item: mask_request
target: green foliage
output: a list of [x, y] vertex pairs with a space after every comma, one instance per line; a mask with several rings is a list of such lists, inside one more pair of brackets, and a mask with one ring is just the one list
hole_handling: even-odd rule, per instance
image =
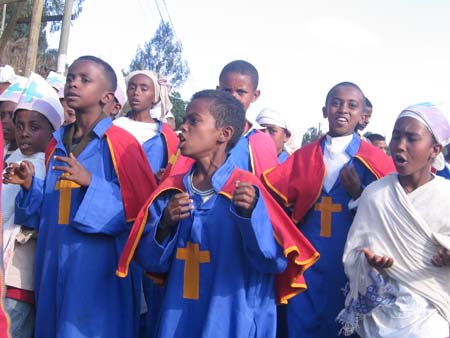
[[173, 91], [170, 96], [170, 99], [173, 105], [173, 107], [171, 111], [175, 118], [176, 125], [176, 129], [178, 130], [183, 121], [183, 120], [185, 113], [185, 109], [188, 102], [184, 101], [181, 97], [180, 93], [175, 91]]
[[303, 136], [302, 141], [302, 146], [313, 142], [318, 139], [323, 135], [321, 130], [315, 127], [309, 127]]
[[[43, 17], [48, 16], [63, 15], [64, 11], [65, 0], [46, 0], [44, 4]], [[28, 37], [29, 33], [29, 24], [18, 24], [13, 34], [12, 39], [14, 41], [23, 37]], [[25, 8], [21, 14], [21, 17], [26, 18], [31, 18], [32, 14], [32, 10], [33, 0], [27, 0]], [[45, 31], [47, 24], [43, 23], [41, 27], [40, 37], [39, 42], [40, 46], [45, 47], [41, 50], [47, 50], [47, 43], [45, 35]], [[73, 10], [73, 14], [76, 19], [82, 11], [82, 5], [85, 0], [74, 0]], [[47, 23], [49, 24], [51, 33], [52, 32], [60, 31], [62, 22], [60, 21], [55, 21]], [[6, 19], [7, 23], [12, 13], [14, 8], [12, 5], [8, 5], [7, 8]]]
[[179, 88], [184, 84], [188, 77], [190, 72], [187, 62], [182, 57], [182, 45], [180, 41], [176, 39], [169, 23], [161, 22], [153, 38], [148, 42], [144, 44], [144, 48], [138, 48], [135, 56], [129, 66], [129, 71], [148, 69], [160, 74], [166, 77], [173, 87]]

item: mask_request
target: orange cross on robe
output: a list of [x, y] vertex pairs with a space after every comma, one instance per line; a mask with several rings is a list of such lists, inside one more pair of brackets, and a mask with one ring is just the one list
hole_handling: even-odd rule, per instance
[[200, 263], [206, 263], [210, 262], [210, 253], [208, 250], [202, 251], [199, 250], [199, 245], [195, 243], [188, 242], [186, 248], [178, 248], [176, 254], [177, 259], [185, 261], [184, 272], [184, 277], [183, 298], [188, 299], [199, 299], [199, 290], [200, 268]]

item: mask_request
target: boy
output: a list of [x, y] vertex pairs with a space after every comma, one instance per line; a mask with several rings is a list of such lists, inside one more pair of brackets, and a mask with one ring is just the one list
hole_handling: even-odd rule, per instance
[[[276, 328], [274, 282], [274, 275], [283, 271], [287, 265], [285, 256], [289, 250], [283, 253], [274, 237], [273, 231], [282, 245], [290, 247], [295, 257], [289, 256], [289, 271], [296, 260], [296, 272], [284, 281], [291, 287], [305, 285], [302, 281], [298, 284], [294, 280], [318, 258], [317, 254], [262, 186], [254, 175], [236, 168], [228, 152], [238, 142], [245, 123], [245, 113], [240, 102], [224, 91], [207, 90], [195, 94], [187, 108], [181, 129], [180, 148], [183, 156], [193, 158], [196, 162], [187, 175], [172, 176], [166, 179], [142, 210], [134, 226], [119, 265], [118, 274], [125, 277], [127, 266], [135, 252], [135, 257], [146, 270], [162, 277], [166, 274], [166, 290], [159, 319], [156, 337], [274, 337]], [[298, 291], [292, 288], [283, 290], [278, 296], [284, 301]], [[293, 240], [289, 245], [285, 240]]]
[[422, 103], [407, 108], [401, 112], [395, 123], [390, 144], [390, 150], [397, 172], [387, 176], [367, 187], [360, 199], [359, 207], [347, 238], [343, 259], [350, 286], [345, 309], [339, 318], [344, 322], [344, 333], [350, 333], [355, 329], [362, 338], [394, 337], [426, 337], [441, 338], [448, 337], [450, 316], [450, 291], [448, 285], [450, 278], [450, 220], [449, 216], [450, 202], [450, 182], [431, 173], [431, 166], [436, 167], [435, 161], [442, 149], [450, 140], [450, 124], [444, 114], [434, 104]]
[[385, 153], [387, 153], [387, 149], [386, 138], [383, 136], [379, 134], [374, 133], [367, 136], [367, 139], [369, 143], [380, 149]]
[[357, 133], [362, 131], [366, 128], [370, 121], [371, 115], [372, 117], [373, 106], [370, 100], [366, 97], [365, 98], [364, 102], [365, 106], [365, 107], [362, 114], [361, 115], [361, 119], [358, 123], [355, 130]]
[[258, 114], [256, 118], [256, 122], [260, 125], [265, 128], [264, 131], [272, 138], [275, 143], [277, 149], [278, 159], [279, 163], [283, 163], [287, 159], [290, 154], [286, 150], [284, 146], [286, 142], [288, 142], [291, 136], [291, 133], [288, 127], [287, 119], [281, 114], [269, 108], [265, 108]]
[[15, 139], [13, 117], [13, 112], [16, 105], [24, 89], [27, 82], [27, 78], [20, 76], [16, 76], [12, 82], [0, 96], [0, 117], [2, 122], [3, 130], [3, 134], [5, 142], [4, 157], [5, 161], [17, 148], [17, 144]]
[[31, 170], [21, 165], [14, 173], [22, 178], [24, 189], [20, 192], [16, 201], [16, 222], [39, 229], [36, 254], [35, 287], [37, 306], [35, 337], [136, 337], [139, 317], [140, 282], [143, 274], [134, 266], [129, 278], [120, 280], [114, 276], [118, 256], [128, 235], [130, 221], [134, 220], [140, 207], [156, 185], [153, 175], [140, 146], [130, 134], [112, 125], [111, 119], [104, 114], [102, 109], [113, 97], [116, 86], [116, 77], [110, 65], [95, 56], [82, 56], [73, 62], [68, 71], [65, 89], [67, 104], [76, 111], [76, 122], [56, 131], [46, 151], [47, 174], [44, 182], [31, 176]]
[[36, 232], [14, 223], [15, 198], [20, 189], [19, 185], [6, 183], [17, 183], [9, 180], [9, 172], [18, 167], [20, 163], [30, 163], [34, 166], [35, 177], [43, 180], [45, 176], [45, 149], [54, 131], [60, 128], [63, 120], [63, 109], [53, 88], [39, 75], [32, 73], [16, 106], [13, 115], [13, 119], [15, 126], [15, 135], [18, 147], [6, 161], [8, 165], [4, 178], [4, 184], [2, 188], [3, 244], [3, 260], [5, 272], [6, 296], [5, 304], [11, 320], [11, 334], [15, 337], [33, 337], [35, 312], [34, 303], [34, 269], [36, 238]]
[[[243, 133], [237, 145], [232, 149], [230, 153], [238, 167], [251, 172], [257, 176], [260, 177], [265, 170], [273, 167], [278, 164], [277, 153], [276, 149], [270, 137], [264, 133], [253, 128], [251, 123], [247, 118]], [[222, 70], [219, 77], [219, 84], [217, 88], [228, 92], [241, 102], [246, 112], [247, 112], [251, 104], [259, 98], [261, 92], [258, 88], [259, 76], [256, 68], [248, 62], [243, 60], [236, 60], [227, 64]]]
[[[329, 131], [324, 137], [299, 149], [282, 164], [275, 168], [264, 173], [263, 178], [268, 187], [286, 206], [292, 208], [292, 218], [303, 233], [319, 251], [322, 259], [304, 274], [308, 287], [308, 291], [292, 299], [287, 306], [287, 329], [289, 338], [328, 338], [337, 337], [340, 329], [335, 319], [344, 302], [342, 290], [346, 283], [346, 279], [341, 259], [347, 233], [353, 217], [349, 204], [359, 197], [363, 188], [375, 180], [394, 170], [392, 160], [378, 149], [362, 141], [354, 131], [364, 108], [364, 96], [360, 88], [351, 82], [342, 82], [331, 88], [327, 95], [323, 109], [323, 116], [328, 119]], [[279, 329], [284, 329], [282, 323]]]

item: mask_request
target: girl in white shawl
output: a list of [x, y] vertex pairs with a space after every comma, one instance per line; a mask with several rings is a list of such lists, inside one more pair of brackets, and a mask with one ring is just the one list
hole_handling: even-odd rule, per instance
[[349, 285], [345, 308], [337, 317], [343, 324], [343, 333], [349, 336], [354, 330], [364, 338], [399, 338], [443, 338], [449, 336], [450, 304], [450, 182], [431, 173], [431, 166], [439, 170], [442, 147], [449, 143], [450, 133], [450, 124], [441, 111], [433, 104], [423, 103], [406, 108], [398, 117], [393, 130], [390, 149], [398, 173], [394, 173], [369, 185], [362, 194], [357, 213], [349, 232], [343, 258], [346, 273], [349, 279]]

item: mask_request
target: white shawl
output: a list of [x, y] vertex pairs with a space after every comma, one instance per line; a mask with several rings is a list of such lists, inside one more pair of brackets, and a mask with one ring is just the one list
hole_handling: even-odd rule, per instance
[[[20, 185], [10, 184], [2, 184], [2, 206], [3, 228], [3, 259], [5, 275], [7, 275], [11, 263], [17, 235], [21, 229], [20, 225], [14, 224], [15, 204], [15, 200], [16, 196], [21, 189]], [[34, 166], [35, 170], [35, 177], [42, 179], [45, 179], [45, 153], [43, 152], [36, 153], [30, 156], [26, 156], [21, 153], [20, 149], [16, 149], [7, 160], [7, 164], [14, 163], [19, 163], [24, 160], [31, 162]]]
[[[368, 275], [373, 277], [374, 270], [370, 268], [364, 255], [360, 249], [366, 246], [376, 254], [391, 257], [395, 260], [393, 266], [384, 270], [388, 278], [406, 286], [414, 293], [419, 295], [429, 301], [447, 321], [450, 321], [450, 266], [436, 267], [432, 265], [431, 259], [442, 245], [450, 251], [450, 181], [437, 177], [409, 194], [405, 193], [398, 180], [397, 174], [393, 173], [369, 185], [362, 194], [358, 210], [349, 232], [344, 252], [343, 260], [346, 273], [349, 279], [349, 290], [346, 301], [346, 309], [340, 314], [340, 321], [345, 317], [344, 311], [351, 311], [351, 305], [358, 298], [358, 294], [365, 295], [367, 288], [373, 281]], [[380, 294], [386, 301], [383, 305], [387, 305], [392, 301], [389, 288], [382, 286]]]

